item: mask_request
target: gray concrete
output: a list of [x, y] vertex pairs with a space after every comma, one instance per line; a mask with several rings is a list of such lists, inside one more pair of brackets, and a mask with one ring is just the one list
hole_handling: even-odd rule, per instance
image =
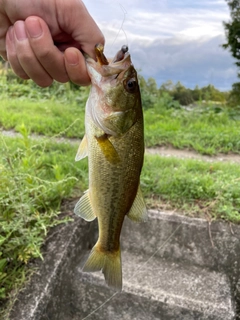
[[[149, 215], [149, 221], [142, 224], [137, 224], [125, 219], [121, 240], [122, 246], [123, 280], [123, 291], [116, 294], [105, 285], [102, 273], [82, 273], [81, 268], [97, 237], [97, 222], [87, 223], [77, 217], [73, 223], [61, 226], [52, 231], [44, 248], [45, 254], [45, 259], [43, 263], [39, 263], [39, 271], [34, 276], [28, 286], [20, 295], [10, 319], [15, 320], [81, 320], [85, 318], [90, 319], [132, 319], [193, 320], [197, 319], [222, 320], [238, 319], [237, 315], [240, 284], [239, 280], [240, 248], [240, 227], [226, 223], [216, 222], [210, 225], [205, 220], [188, 218], [181, 216], [151, 211]], [[101, 304], [104, 304], [100, 309], [96, 310]]]

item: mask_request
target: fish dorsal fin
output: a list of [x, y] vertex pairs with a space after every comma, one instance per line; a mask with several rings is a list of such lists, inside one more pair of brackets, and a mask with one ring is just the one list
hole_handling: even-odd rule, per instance
[[85, 134], [79, 146], [75, 159], [75, 161], [78, 161], [88, 156], [88, 147], [86, 135]]
[[141, 190], [139, 185], [138, 189], [137, 194], [135, 198], [131, 208], [127, 215], [129, 218], [130, 219], [135, 222], [145, 222], [147, 219], [147, 211], [146, 207]]
[[77, 203], [75, 206], [74, 211], [74, 213], [82, 218], [87, 221], [93, 221], [96, 217], [96, 216], [93, 211], [91, 204], [89, 195], [89, 191], [87, 190]]
[[113, 164], [116, 164], [120, 162], [120, 158], [115, 148], [111, 142], [106, 134], [103, 135], [98, 137], [95, 137], [101, 150], [105, 157], [107, 161], [108, 161]]

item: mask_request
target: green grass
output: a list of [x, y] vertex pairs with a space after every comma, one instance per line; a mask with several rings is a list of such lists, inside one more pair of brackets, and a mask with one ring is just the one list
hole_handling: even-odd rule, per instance
[[[186, 148], [197, 151], [202, 154], [214, 155], [220, 152], [225, 153], [231, 152], [240, 153], [240, 137], [239, 133], [240, 121], [233, 118], [230, 110], [222, 108], [221, 112], [216, 113], [213, 107], [197, 107], [192, 111], [168, 109], [156, 106], [155, 108], [144, 111], [145, 121], [145, 139], [147, 147], [161, 145], [171, 145], [177, 148], [182, 149]], [[64, 136], [71, 138], [82, 138], [84, 134], [84, 115], [85, 99], [81, 102], [71, 101], [70, 103], [53, 100], [44, 100], [32, 101], [25, 98], [19, 99], [2, 99], [0, 107], [0, 127], [7, 129], [13, 129], [18, 131], [20, 126], [24, 123], [31, 133], [43, 134], [49, 136], [58, 135], [60, 132]]]
[[[25, 280], [30, 271], [27, 267], [28, 262], [33, 258], [42, 258], [41, 252], [41, 248], [49, 228], [61, 223], [68, 221], [69, 217], [59, 218], [61, 201], [65, 198], [70, 197], [74, 193], [73, 188], [78, 195], [87, 188], [87, 178], [88, 174], [87, 161], [83, 161], [77, 165], [74, 161], [77, 146], [74, 147], [67, 144], [58, 144], [44, 141], [38, 142], [29, 139], [25, 127], [21, 128], [22, 137], [13, 139], [0, 136], [0, 145], [2, 152], [2, 156], [0, 160], [0, 178], [1, 182], [0, 187], [0, 318], [5, 314], [10, 307], [15, 295]], [[6, 307], [5, 303], [6, 301], [10, 302]]]
[[0, 109], [0, 126], [4, 129], [15, 129], [17, 132], [23, 123], [31, 133], [43, 134], [49, 136], [57, 135], [61, 132], [64, 136], [82, 138], [84, 134], [84, 113], [85, 105], [89, 92], [89, 87], [79, 87], [73, 84], [69, 83], [62, 84], [54, 82], [52, 86], [43, 89], [39, 87], [32, 81], [25, 81], [17, 78], [14, 74], [10, 72], [7, 78], [0, 75], [0, 96], [1, 100]]
[[230, 110], [222, 108], [220, 113], [216, 113], [214, 107], [197, 107], [191, 111], [181, 110], [169, 110], [162, 108], [150, 109], [145, 112], [145, 137], [147, 146], [166, 145], [171, 145], [177, 148], [182, 149], [186, 148], [194, 150], [202, 154], [207, 154], [212, 155], [220, 152], [225, 153], [231, 152], [240, 153], [240, 137], [239, 133], [240, 121], [234, 119]]
[[1, 107], [0, 125], [5, 129], [15, 129], [17, 132], [23, 123], [31, 133], [43, 134], [49, 136], [57, 135], [62, 131], [66, 137], [75, 137], [82, 138], [84, 134], [84, 107], [73, 102], [70, 106], [56, 101], [36, 101], [36, 102], [25, 100], [12, 99], [10, 100], [1, 100]]
[[240, 166], [237, 164], [217, 162], [212, 163], [198, 160], [192, 160], [160, 157], [147, 155], [145, 159], [142, 175], [142, 187], [149, 206], [166, 208], [171, 209], [176, 209], [183, 214], [196, 217], [202, 217], [210, 219], [222, 219], [236, 223], [240, 223]]

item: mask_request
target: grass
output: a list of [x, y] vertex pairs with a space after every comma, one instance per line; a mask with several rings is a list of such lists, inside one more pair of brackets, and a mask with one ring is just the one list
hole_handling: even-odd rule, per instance
[[217, 162], [213, 163], [190, 159], [185, 159], [167, 158], [151, 155], [146, 155], [141, 180], [143, 191], [149, 207], [156, 207], [172, 209], [176, 209], [180, 212], [189, 216], [200, 217], [206, 218], [210, 220], [217, 219], [222, 219], [236, 223], [240, 223], [240, 168], [238, 164]]
[[219, 113], [216, 112], [214, 107], [209, 106], [204, 108], [200, 106], [190, 111], [182, 110], [169, 110], [161, 108], [156, 112], [157, 109], [150, 109], [145, 112], [145, 137], [147, 146], [166, 145], [171, 145], [176, 148], [183, 149], [185, 148], [192, 149], [202, 154], [214, 155], [220, 152], [225, 153], [231, 152], [236, 153], [240, 153], [240, 138], [239, 131], [240, 121], [235, 119], [232, 114], [232, 111], [226, 108], [222, 108]]
[[7, 78], [0, 75], [0, 94], [1, 98], [0, 111], [0, 127], [7, 130], [12, 129], [18, 131], [23, 123], [31, 133], [43, 134], [48, 136], [52, 136], [61, 133], [68, 137], [75, 137], [82, 138], [84, 134], [84, 113], [85, 105], [89, 92], [89, 88], [79, 87], [70, 83], [62, 84], [54, 82], [52, 86], [47, 88], [39, 88], [34, 82], [30, 81], [19, 80], [15, 75], [10, 72]]
[[[222, 108], [220, 113], [216, 113], [214, 107], [197, 107], [192, 111], [167, 109], [162, 106], [154, 106], [156, 107], [145, 111], [145, 138], [146, 146], [150, 147], [162, 145], [171, 145], [175, 147], [181, 149], [187, 148], [198, 152], [202, 154], [214, 155], [220, 152], [225, 153], [231, 152], [236, 153], [240, 153], [240, 138], [239, 131], [240, 121], [235, 119], [227, 108]], [[2, 99], [0, 109], [0, 126], [4, 129], [13, 129], [18, 131], [20, 126], [24, 123], [31, 133], [43, 134], [48, 136], [52, 136], [62, 132], [62, 135], [71, 138], [82, 138], [84, 134], [84, 115], [85, 99], [81, 102], [71, 101], [70, 103], [60, 102], [55, 99], [48, 101], [43, 100], [33, 101], [24, 98], [20, 99]]]
[[0, 188], [0, 318], [5, 315], [10, 308], [15, 295], [25, 280], [30, 270], [27, 267], [28, 262], [35, 258], [42, 258], [41, 251], [41, 247], [48, 231], [52, 227], [58, 224], [67, 222], [70, 218], [66, 217], [59, 220], [60, 207], [62, 199], [69, 197], [73, 194], [73, 188], [77, 188], [76, 192], [78, 195], [87, 188], [87, 177], [88, 173], [87, 162], [83, 161], [77, 165], [74, 162], [76, 147], [75, 148], [67, 144], [58, 144], [44, 141], [38, 142], [30, 140], [25, 127], [21, 127], [22, 138], [12, 138], [1, 137], [0, 143], [2, 152], [2, 156], [0, 160], [0, 177], [1, 181]]
[[25, 100], [11, 99], [11, 101], [7, 100], [1, 100], [1, 109], [0, 126], [7, 130], [12, 129], [19, 131], [19, 129], [23, 123], [31, 133], [43, 134], [47, 136], [52, 136], [63, 132], [65, 136], [73, 138], [75, 137], [82, 138], [84, 134], [84, 108], [73, 102], [70, 107], [56, 101], [35, 101], [37, 102]]

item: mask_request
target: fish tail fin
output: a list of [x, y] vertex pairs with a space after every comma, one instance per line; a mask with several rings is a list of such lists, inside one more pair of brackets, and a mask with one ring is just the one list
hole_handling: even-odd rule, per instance
[[83, 272], [93, 272], [102, 270], [103, 274], [104, 274], [105, 280], [108, 286], [118, 291], [122, 291], [122, 274], [121, 257], [121, 253], [120, 246], [117, 251], [111, 252], [102, 250], [98, 243], [93, 247], [93, 248], [83, 268]]

